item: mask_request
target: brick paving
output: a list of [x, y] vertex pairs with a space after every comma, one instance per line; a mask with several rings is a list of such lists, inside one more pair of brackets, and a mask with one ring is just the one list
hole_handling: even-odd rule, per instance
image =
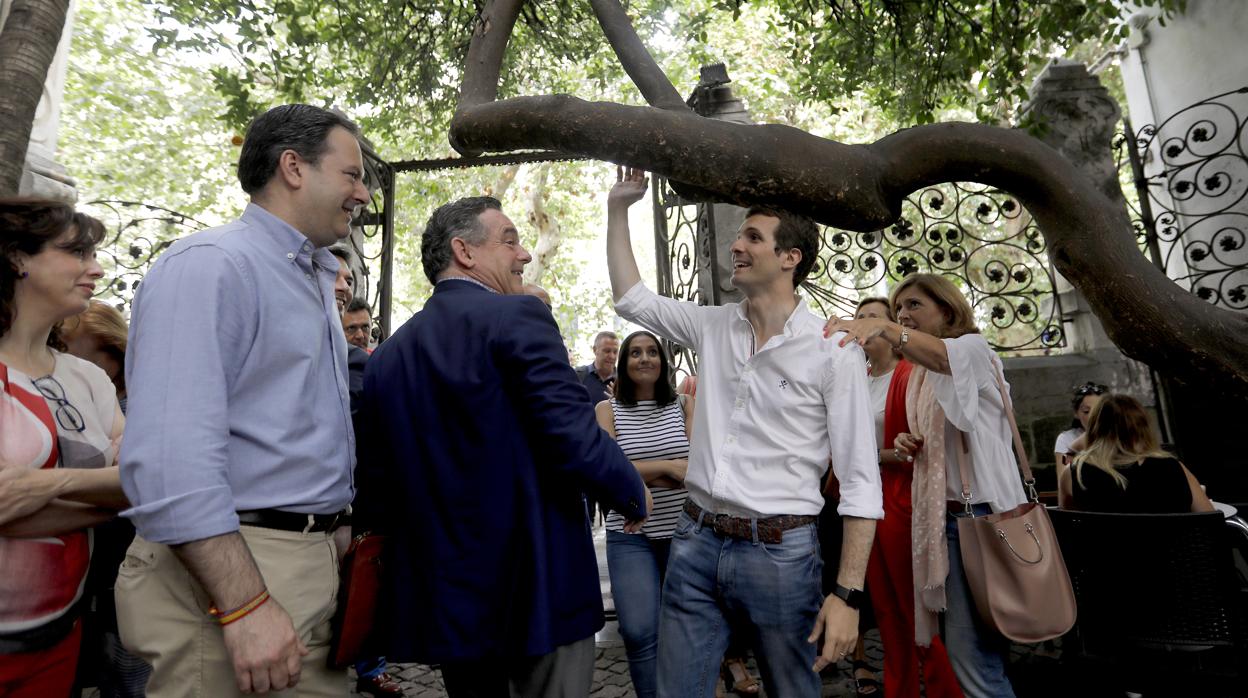
[[[622, 646], [600, 646], [597, 651], [597, 658], [590, 698], [635, 698], [628, 672], [627, 660]], [[446, 695], [438, 671], [422, 665], [392, 665], [391, 672], [401, 683], [408, 698], [441, 698]], [[853, 683], [849, 676], [848, 664], [842, 664], [843, 671], [827, 672], [824, 680], [822, 696], [840, 698], [854, 696]], [[868, 635], [868, 656], [872, 651], [871, 643]], [[877, 655], [879, 653], [878, 639], [874, 644]], [[879, 664], [877, 659], [871, 663]]]

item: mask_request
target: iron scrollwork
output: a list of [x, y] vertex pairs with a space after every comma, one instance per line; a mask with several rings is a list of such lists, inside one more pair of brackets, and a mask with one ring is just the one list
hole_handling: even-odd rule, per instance
[[[108, 234], [96, 252], [105, 274], [102, 286], [97, 289], [95, 297], [127, 313], [139, 286], [157, 256], [178, 239], [210, 226], [186, 214], [152, 204], [117, 200], [97, 200], [81, 205], [81, 209], [104, 222]], [[360, 210], [352, 223], [353, 233], [347, 242], [361, 263], [354, 269], [357, 286], [356, 295], [368, 300], [374, 311], [373, 339], [380, 340], [388, 336], [393, 252], [393, 232], [394, 170], [369, 149], [365, 148], [365, 178], [370, 194], [369, 204]], [[374, 273], [381, 278], [374, 282]]]
[[128, 315], [129, 307], [147, 271], [158, 255], [179, 238], [209, 226], [185, 214], [152, 204], [118, 200], [97, 200], [83, 204], [78, 208], [102, 221], [109, 234], [97, 249], [97, 258], [104, 271], [103, 284], [96, 291], [95, 298], [107, 302]]
[[1137, 165], [1127, 172], [1137, 194], [1131, 208], [1135, 230], [1141, 246], [1169, 277], [1206, 301], [1233, 310], [1248, 310], [1248, 91], [1248, 86], [1189, 105], [1156, 125], [1146, 125], [1133, 134], [1128, 121], [1114, 143], [1120, 165], [1131, 160]]
[[[1047, 259], [1045, 241], [1037, 226], [1018, 201], [1004, 192], [973, 183], [948, 183], [928, 187], [907, 197], [899, 221], [886, 229], [860, 233], [824, 227], [819, 259], [803, 287], [804, 294], [825, 315], [848, 315], [860, 297], [881, 294], [906, 276], [919, 271], [942, 274], [954, 281], [968, 297], [976, 316], [976, 322], [995, 349], [1016, 352], [1047, 352], [1066, 345], [1059, 295], [1055, 293], [1055, 275]], [[706, 235], [698, 225], [697, 206], [680, 199], [656, 178], [656, 232], [660, 257], [665, 257], [671, 271], [665, 276], [660, 263], [660, 291], [672, 297], [703, 302], [696, 277], [713, 257]]]
[[994, 348], [1003, 351], [1046, 351], [1065, 346], [1060, 300], [1055, 291], [1055, 276], [1046, 256], [1046, 244], [1036, 223], [1015, 198], [999, 190], [973, 183], [952, 182], [927, 187], [906, 197], [899, 220], [886, 229], [868, 232], [853, 232], [825, 227], [818, 262], [807, 283], [833, 292], [834, 300], [830, 307], [820, 303], [820, 294], [812, 294], [817, 305], [831, 315], [854, 308], [838, 290], [852, 291], [856, 297], [884, 292], [913, 272], [939, 273], [955, 282], [967, 297], [975, 313], [976, 323]]
[[[361, 144], [365, 168], [365, 183], [370, 193], [370, 201], [357, 214], [352, 223], [353, 233], [348, 240], [349, 245], [361, 263], [355, 271], [356, 282], [355, 295], [368, 301], [372, 309], [373, 325], [371, 332], [373, 342], [379, 342], [387, 337], [390, 331], [389, 322], [392, 288], [394, 213], [393, 209], [395, 178], [394, 168], [384, 161], [366, 144]], [[379, 272], [380, 279], [375, 282], [372, 276], [374, 270]]]
[[[656, 245], [658, 293], [669, 297], [692, 301], [704, 305], [708, 304], [699, 284], [700, 277], [713, 250], [713, 245], [701, 216], [702, 205], [681, 198], [670, 186], [665, 178], [653, 176], [652, 183]], [[692, 349], [665, 340], [664, 343], [672, 361], [672, 370], [677, 379], [697, 373], [697, 359]]]

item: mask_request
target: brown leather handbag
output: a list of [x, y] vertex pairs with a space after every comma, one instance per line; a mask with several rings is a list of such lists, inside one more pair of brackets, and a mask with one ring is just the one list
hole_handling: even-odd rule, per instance
[[1063, 635], [1074, 626], [1077, 610], [1072, 585], [1046, 508], [1039, 503], [1035, 483], [1002, 377], [998, 373], [996, 379], [1012, 433], [1017, 462], [1031, 500], [1011, 510], [975, 517], [970, 511], [972, 484], [968, 445], [965, 433], [959, 432], [961, 446], [957, 449], [963, 496], [969, 515], [957, 519], [962, 561], [975, 604], [983, 621], [1011, 640], [1022, 643], [1036, 643]]
[[341, 563], [341, 581], [336, 612], [332, 624], [333, 631], [328, 662], [331, 669], [342, 669], [363, 658], [368, 640], [373, 633], [381, 584], [382, 556], [385, 537], [365, 532], [354, 537]]

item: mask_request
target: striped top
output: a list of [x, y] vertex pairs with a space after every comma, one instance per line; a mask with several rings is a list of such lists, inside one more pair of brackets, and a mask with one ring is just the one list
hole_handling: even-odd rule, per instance
[[[610, 402], [612, 408], [617, 442], [630, 461], [663, 460], [688, 458], [689, 442], [686, 433], [684, 416], [680, 399], [660, 408], [654, 400], [641, 400], [632, 406], [619, 404], [613, 397]], [[650, 539], [663, 539], [672, 537], [674, 529], [687, 495], [687, 490], [661, 487], [650, 487], [654, 505], [652, 512], [641, 531]], [[622, 531], [626, 519], [617, 512], [611, 511], [605, 522], [607, 531]]]

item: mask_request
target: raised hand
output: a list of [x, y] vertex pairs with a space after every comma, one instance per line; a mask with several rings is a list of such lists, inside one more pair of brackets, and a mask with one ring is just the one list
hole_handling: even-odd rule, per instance
[[617, 165], [617, 181], [608, 194], [608, 208], [627, 208], [643, 198], [646, 192], [648, 184], [648, 178], [643, 170], [632, 168], [624, 168]]

